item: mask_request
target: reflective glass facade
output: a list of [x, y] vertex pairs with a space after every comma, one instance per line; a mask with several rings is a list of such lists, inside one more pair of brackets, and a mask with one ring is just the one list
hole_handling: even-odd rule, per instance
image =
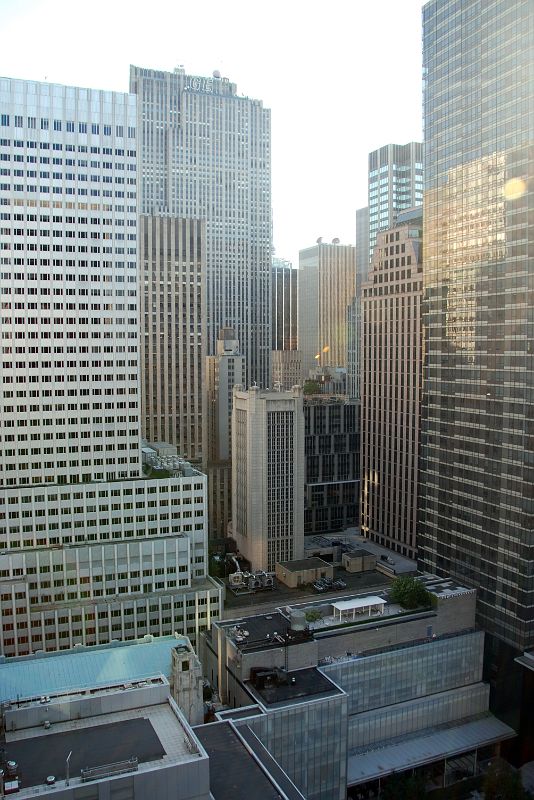
[[433, 0], [424, 6], [424, 105], [425, 127], [424, 269], [423, 319], [426, 336], [421, 451], [419, 538], [421, 567], [439, 574], [449, 574], [478, 589], [479, 621], [487, 631], [522, 649], [534, 646], [534, 370], [534, 194], [532, 180], [534, 161], [534, 9], [530, 0]]
[[347, 735], [347, 699], [344, 695], [322, 701], [306, 703], [287, 707], [275, 712], [249, 719], [247, 723], [303, 794], [310, 800], [342, 800], [346, 795]]

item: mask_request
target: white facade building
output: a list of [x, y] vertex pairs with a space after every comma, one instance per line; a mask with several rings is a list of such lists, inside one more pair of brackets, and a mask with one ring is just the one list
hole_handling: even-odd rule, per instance
[[263, 108], [261, 101], [238, 95], [236, 85], [216, 73], [211, 78], [189, 75], [180, 67], [172, 73], [132, 66], [130, 73], [130, 90], [138, 96], [138, 117], [140, 200], [140, 213], [206, 220], [207, 312], [207, 355], [215, 355], [218, 331], [226, 326], [234, 329], [247, 365], [247, 381], [257, 380], [263, 387], [269, 385], [271, 338], [271, 179], [270, 110]]
[[0, 407], [0, 652], [7, 655], [93, 643], [178, 630], [193, 636], [219, 610], [220, 592], [207, 578], [205, 477], [185, 467], [178, 475], [147, 479], [141, 467], [137, 247], [137, 190], [136, 101], [131, 95], [0, 78], [0, 336], [1, 358]]
[[251, 563], [253, 570], [274, 571], [276, 562], [300, 559], [304, 557], [304, 419], [302, 389], [296, 385], [291, 392], [264, 391], [255, 386], [244, 392], [239, 386], [234, 389], [232, 453], [232, 532], [240, 551]]

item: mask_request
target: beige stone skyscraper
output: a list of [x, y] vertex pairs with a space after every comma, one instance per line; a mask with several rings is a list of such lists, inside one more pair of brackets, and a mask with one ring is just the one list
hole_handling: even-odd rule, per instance
[[361, 341], [361, 531], [373, 540], [411, 557], [416, 553], [416, 521], [422, 365], [421, 305], [422, 287], [421, 240], [422, 217], [420, 208], [399, 216], [399, 225], [379, 233], [368, 278], [362, 285], [361, 300], [362, 330]]
[[322, 243], [319, 239], [316, 246], [299, 251], [298, 309], [298, 348], [302, 353], [302, 376], [306, 379], [309, 371], [317, 366], [347, 367], [348, 359], [347, 316], [356, 291], [356, 273], [355, 250], [352, 245], [341, 245], [335, 238], [331, 244]]
[[142, 215], [140, 221], [141, 346], [142, 431], [145, 438], [152, 442], [163, 441], [176, 445], [180, 456], [200, 462], [206, 450], [206, 427], [203, 423], [206, 400], [204, 385], [206, 346], [206, 289], [205, 224], [201, 221], [171, 217]]
[[207, 437], [208, 441], [207, 464], [209, 499], [209, 507], [210, 538], [221, 538], [226, 536], [228, 523], [231, 517], [231, 433], [233, 390], [234, 385], [242, 385], [245, 380], [245, 362], [233, 329], [225, 328], [220, 331], [217, 343], [217, 354], [206, 358], [207, 414]]
[[276, 562], [302, 558], [304, 553], [304, 420], [302, 391], [299, 386], [288, 392], [266, 391], [254, 386], [246, 392], [239, 387], [234, 388], [232, 435], [232, 531], [240, 551], [251, 563], [254, 570], [274, 571]]

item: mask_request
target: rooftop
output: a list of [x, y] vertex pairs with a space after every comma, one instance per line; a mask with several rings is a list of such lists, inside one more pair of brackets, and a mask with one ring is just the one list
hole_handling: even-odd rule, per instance
[[287, 673], [288, 683], [267, 682], [264, 686], [259, 687], [248, 680], [246, 686], [249, 692], [257, 699], [265, 705], [270, 707], [303, 701], [304, 700], [315, 699], [344, 694], [325, 674], [314, 667], [311, 667]]
[[309, 569], [318, 569], [326, 567], [332, 567], [332, 565], [320, 558], [316, 557], [310, 557], [303, 559], [283, 562], [279, 562], [282, 568], [290, 572], [297, 572]]
[[276, 634], [285, 635], [289, 628], [289, 620], [278, 611], [266, 614], [250, 616], [239, 620], [225, 621], [220, 623], [226, 630], [227, 635], [235, 641], [240, 647], [245, 646], [250, 647], [256, 645], [263, 645], [267, 643], [268, 639], [273, 639]]
[[[248, 742], [246, 747], [242, 737], [228, 721], [198, 726], [194, 730], [210, 757], [210, 787], [214, 800], [248, 800], [252, 797], [260, 797], [264, 800], [286, 800], [298, 800], [303, 796], [296, 791], [291, 794], [287, 791], [279, 792], [278, 785], [287, 783], [288, 789], [295, 788], [274, 761], [267, 769], [268, 775], [260, 764], [261, 759], [256, 756], [253, 749]], [[270, 778], [271, 769], [275, 772], [278, 779], [276, 786]]]
[[0, 660], [0, 702], [32, 699], [77, 690], [130, 682], [161, 674], [168, 678], [171, 673], [171, 651], [177, 647], [190, 646], [187, 637], [165, 636], [154, 638], [150, 641], [140, 640], [77, 648], [71, 650], [36, 654]]
[[137, 758], [140, 769], [156, 762], [170, 763], [194, 759], [203, 755], [193, 737], [189, 736], [170, 703], [163, 704], [55, 724], [47, 732], [41, 727], [6, 733], [6, 759], [17, 761], [23, 789], [41, 786], [45, 792], [46, 776], [54, 775], [58, 782], [66, 779], [66, 757], [71, 751], [70, 768], [70, 778], [73, 785], [81, 782], [81, 770], [113, 764]]

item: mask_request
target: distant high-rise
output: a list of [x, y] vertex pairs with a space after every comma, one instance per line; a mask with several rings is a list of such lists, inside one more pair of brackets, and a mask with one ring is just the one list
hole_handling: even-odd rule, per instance
[[273, 571], [277, 562], [304, 558], [304, 420], [302, 391], [298, 386], [290, 392], [266, 391], [253, 386], [247, 392], [238, 387], [234, 388], [232, 435], [232, 532], [239, 550], [251, 563], [253, 569]]
[[0, 654], [12, 655], [179, 631], [195, 636], [220, 609], [220, 591], [207, 577], [206, 478], [186, 464], [145, 475], [141, 465], [137, 235], [137, 153], [135, 96], [26, 81], [0, 79], [0, 288], [2, 299], [0, 330], [2, 352], [0, 394]]
[[305, 436], [304, 530], [306, 535], [339, 531], [359, 524], [358, 514], [359, 492], [359, 401], [342, 396], [322, 395], [304, 396]]
[[232, 329], [227, 328], [220, 331], [216, 355], [207, 357], [206, 368], [207, 402], [207, 475], [208, 473], [210, 538], [222, 538], [226, 536], [228, 523], [231, 517], [231, 432], [233, 393], [233, 385], [244, 385], [245, 369], [244, 358], [240, 352], [239, 344]]
[[[397, 213], [422, 204], [423, 198], [423, 145], [419, 142], [411, 142], [404, 145], [388, 144], [370, 153], [368, 157], [368, 260], [370, 264], [379, 231], [389, 229], [395, 222]], [[363, 208], [359, 224], [364, 222]]]
[[341, 245], [337, 239], [330, 244], [319, 242], [314, 246], [300, 251], [299, 256], [298, 301], [298, 348], [302, 355], [302, 370], [303, 378], [307, 378], [309, 371], [317, 367], [347, 367], [348, 359], [348, 317], [350, 306], [355, 297], [356, 285], [355, 250], [352, 245]]
[[416, 555], [416, 525], [422, 359], [421, 309], [422, 279], [421, 239], [422, 231], [422, 208], [399, 215], [399, 223], [387, 231], [379, 233], [368, 278], [362, 285], [361, 298], [362, 331], [361, 344], [361, 528], [363, 533], [374, 541], [412, 558]]
[[297, 292], [298, 270], [293, 268], [291, 262], [278, 258], [273, 257], [272, 262], [272, 351], [297, 350]]
[[172, 217], [142, 215], [140, 219], [139, 242], [141, 337], [142, 432], [150, 442], [162, 441], [174, 444], [182, 457], [199, 462], [205, 457], [207, 427], [205, 423], [206, 397], [204, 386], [206, 347], [206, 278], [205, 225], [202, 221]]
[[216, 73], [210, 78], [188, 75], [180, 68], [172, 73], [131, 66], [130, 89], [137, 95], [140, 211], [144, 214], [206, 220], [207, 355], [215, 355], [218, 331], [226, 326], [234, 329], [245, 359], [248, 382], [256, 381], [263, 386], [268, 386], [270, 374], [271, 328], [269, 308], [271, 300], [271, 247], [270, 112], [260, 101], [238, 95], [236, 85]]
[[532, 259], [534, 252], [534, 193], [532, 189], [534, 121], [534, 12], [531, 0], [433, 0], [423, 7], [424, 39], [423, 62], [425, 73], [424, 110], [425, 144], [424, 303], [425, 358], [420, 477], [419, 549], [422, 568], [451, 576], [477, 588], [478, 622], [485, 630], [516, 648], [526, 649], [534, 647], [534, 307]]
[[367, 206], [356, 211], [356, 243], [355, 247], [356, 253], [356, 268], [357, 278], [356, 293], [358, 297], [361, 296], [361, 283], [367, 279], [369, 267], [369, 209]]
[[367, 280], [369, 265], [369, 210], [367, 206], [356, 211], [356, 244], [355, 248], [356, 268], [356, 290], [355, 297], [349, 308], [348, 317], [347, 343], [348, 351], [347, 376], [347, 394], [353, 398], [360, 398], [360, 343], [361, 309], [360, 301], [362, 281]]

